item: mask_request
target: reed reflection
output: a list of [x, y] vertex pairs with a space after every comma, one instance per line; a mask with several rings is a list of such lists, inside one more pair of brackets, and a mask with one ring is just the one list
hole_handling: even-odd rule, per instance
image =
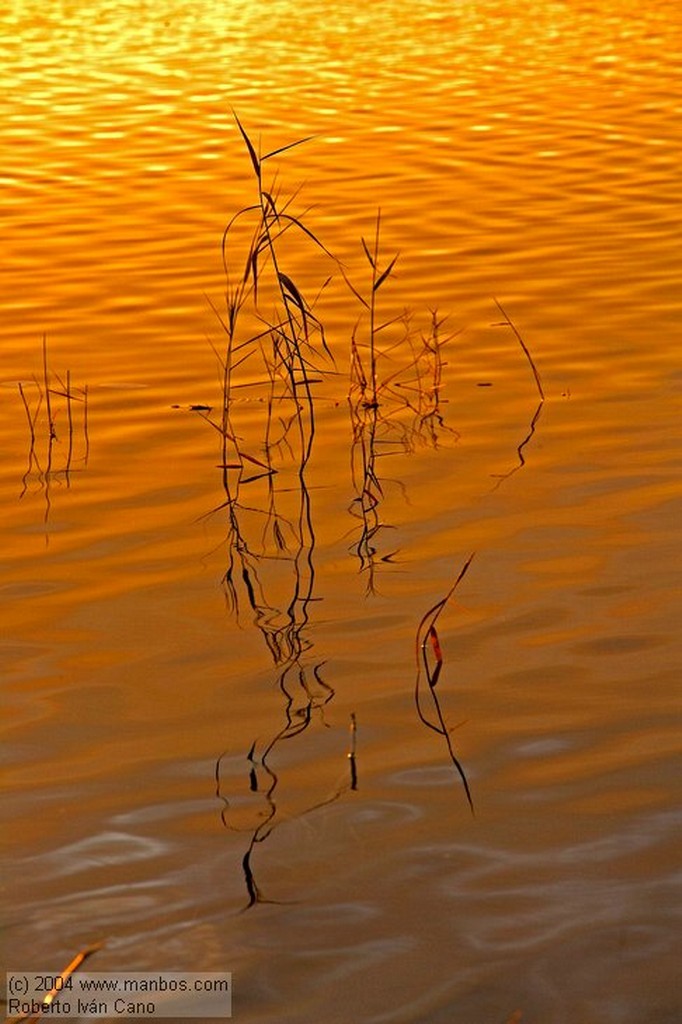
[[[249, 907], [265, 900], [256, 879], [252, 854], [286, 818], [280, 810], [280, 777], [274, 764], [276, 752], [285, 742], [299, 737], [317, 722], [325, 728], [324, 709], [334, 698], [334, 689], [323, 677], [324, 660], [316, 657], [310, 633], [310, 607], [315, 598], [315, 535], [307, 473], [315, 436], [314, 387], [333, 363], [320, 322], [301, 285], [285, 270], [287, 247], [293, 241], [312, 245], [317, 252], [329, 255], [314, 234], [291, 211], [291, 202], [263, 181], [263, 169], [269, 159], [285, 151], [280, 149], [260, 157], [237, 119], [256, 177], [257, 201], [236, 213], [225, 230], [222, 247], [226, 286], [224, 313], [218, 313], [225, 337], [225, 347], [219, 355], [223, 384], [221, 420], [213, 419], [210, 410], [201, 413], [221, 435], [224, 502], [215, 511], [225, 511], [227, 523], [226, 558], [223, 586], [229, 610], [237, 618], [248, 607], [253, 625], [259, 630], [272, 659], [276, 686], [282, 697], [280, 726], [264, 740], [254, 739], [245, 757], [249, 792], [261, 797], [255, 823], [243, 828], [233, 822], [233, 802], [223, 786], [222, 754], [216, 764], [216, 793], [223, 803], [221, 816], [224, 826], [251, 834], [242, 862]], [[318, 799], [298, 813], [304, 815], [339, 798], [346, 791], [357, 787], [353, 724], [353, 745], [349, 777], [330, 795]], [[244, 416], [243, 390], [258, 399], [265, 415], [255, 421]], [[251, 383], [237, 382], [235, 371], [246, 364], [252, 377]], [[235, 277], [233, 266], [236, 257], [245, 270]]]
[[[222, 581], [229, 609], [236, 618], [247, 607], [254, 626], [258, 629], [271, 656], [275, 683], [282, 697], [279, 728], [264, 738], [253, 739], [244, 761], [251, 801], [258, 800], [252, 815], [256, 823], [242, 827], [233, 822], [233, 799], [222, 783], [222, 754], [216, 765], [216, 791], [223, 804], [221, 816], [226, 828], [251, 834], [242, 863], [249, 906], [266, 901], [257, 882], [253, 858], [254, 852], [288, 816], [280, 808], [280, 775], [275, 766], [277, 752], [287, 741], [295, 739], [312, 727], [328, 728], [324, 715], [326, 706], [334, 699], [335, 689], [324, 677], [325, 662], [316, 656], [310, 628], [310, 607], [315, 598], [314, 532], [310, 496], [306, 482], [307, 443], [297, 468], [296, 513], [292, 516], [282, 514], [276, 482], [284, 465], [279, 461], [277, 476], [268, 478], [268, 506], [261, 509], [241, 502], [238, 496], [246, 485], [238, 482], [235, 493], [228, 493], [227, 509], [229, 528], [227, 541], [228, 565]], [[358, 788], [353, 735], [348, 778], [330, 795], [319, 798], [298, 812], [298, 818], [336, 800], [347, 790]], [[259, 538], [250, 538], [242, 526], [254, 513], [262, 515], [264, 525]], [[286, 497], [291, 501], [292, 489], [288, 487]], [[282, 595], [279, 600], [272, 596], [275, 591]], [[299, 407], [292, 415], [301, 417]]]

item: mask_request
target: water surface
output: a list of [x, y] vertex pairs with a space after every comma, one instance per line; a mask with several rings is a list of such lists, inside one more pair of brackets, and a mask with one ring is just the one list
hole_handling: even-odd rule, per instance
[[[566, 1021], [666, 1024], [679, 1014], [675, 961], [678, 809], [676, 705], [680, 531], [679, 16], [675, 3], [519, 3], [237, 4], [35, 4], [15, 1], [0, 19], [0, 155], [4, 260], [0, 271], [2, 564], [7, 965], [57, 970], [88, 942], [104, 940], [92, 970], [232, 970], [235, 1020], [414, 1022]], [[254, 175], [232, 114], [235, 110], [264, 152], [313, 135], [277, 162], [280, 188], [332, 252], [360, 289], [369, 279], [359, 237], [371, 240], [379, 207], [386, 260], [400, 250], [395, 276], [380, 293], [386, 319], [410, 310], [415, 337], [428, 331], [431, 309], [449, 317], [439, 416], [423, 422], [385, 403], [375, 465], [381, 492], [373, 565], [363, 562], [348, 372], [350, 336], [361, 312], [335, 263], [306, 245], [289, 247], [286, 268], [309, 296], [333, 276], [318, 305], [337, 364], [316, 390], [314, 450], [301, 479], [282, 445], [275, 500], [288, 556], [278, 548], [265, 481], [244, 485], [238, 523], [248, 547], [240, 549], [223, 502], [220, 437], [191, 405], [219, 406], [221, 327], [211, 307], [224, 302], [219, 239], [230, 215], [254, 199]], [[416, 628], [475, 550], [473, 563], [437, 623], [445, 663], [436, 690], [475, 801], [474, 818], [441, 737], [420, 723], [414, 704]], [[265, 395], [256, 387], [241, 389], [234, 413], [247, 451], [262, 456]], [[41, 391], [44, 334], [53, 390], [73, 390], [72, 407], [55, 394], [52, 445]], [[522, 334], [542, 378], [543, 402], [517, 337], [501, 320], [496, 297]], [[352, 789], [348, 754], [355, 742], [357, 789]], [[19, 386], [34, 417], [34, 446]], [[235, 589], [221, 585], [233, 558]]]

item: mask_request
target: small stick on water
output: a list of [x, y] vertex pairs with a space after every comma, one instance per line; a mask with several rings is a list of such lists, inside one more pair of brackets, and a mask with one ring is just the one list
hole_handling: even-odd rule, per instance
[[8, 1019], [6, 1024], [36, 1024], [46, 1014], [53, 1014], [52, 1005], [54, 1001], [63, 991], [67, 980], [82, 964], [87, 958], [102, 948], [103, 943], [93, 943], [77, 953], [71, 961], [57, 976], [54, 985], [41, 1002], [42, 1010], [33, 1014], [23, 1014]]
[[55, 984], [42, 1002], [45, 1007], [49, 1006], [63, 989], [64, 983], [81, 965], [86, 959], [102, 947], [102, 943], [94, 943], [79, 952], [65, 968], [61, 971]]

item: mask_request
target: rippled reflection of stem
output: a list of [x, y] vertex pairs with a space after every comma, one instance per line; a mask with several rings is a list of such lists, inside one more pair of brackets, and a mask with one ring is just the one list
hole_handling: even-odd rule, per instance
[[[219, 356], [223, 382], [222, 414], [218, 421], [206, 417], [222, 438], [222, 480], [225, 499], [215, 511], [224, 511], [227, 524], [226, 561], [223, 582], [228, 607], [237, 620], [247, 607], [272, 659], [276, 685], [282, 697], [282, 723], [266, 740], [253, 740], [247, 755], [248, 793], [261, 799], [260, 821], [249, 827], [250, 841], [241, 863], [250, 906], [264, 901], [253, 863], [254, 852], [284, 820], [279, 810], [280, 777], [275, 764], [277, 750], [309, 729], [314, 720], [325, 726], [324, 709], [334, 698], [334, 688], [322, 677], [324, 661], [314, 658], [309, 613], [315, 598], [315, 530], [307, 474], [315, 437], [314, 387], [323, 377], [322, 363], [331, 359], [323, 328], [303, 288], [285, 268], [281, 244], [284, 237], [297, 238], [329, 257], [327, 250], [291, 210], [291, 200], [282, 200], [274, 185], [264, 186], [263, 169], [267, 161], [290, 147], [260, 156], [237, 118], [256, 178], [258, 200], [232, 217], [223, 235], [222, 252], [226, 283], [226, 311], [218, 316], [227, 340]], [[238, 387], [257, 388], [265, 414], [261, 434], [247, 446], [239, 426], [236, 396]], [[233, 807], [222, 785], [222, 754], [216, 764], [216, 793], [223, 805], [221, 816], [225, 827], [232, 828]], [[354, 749], [350, 783], [304, 810], [303, 815], [338, 798], [346, 789], [357, 785]], [[231, 261], [247, 224], [245, 269], [235, 276]], [[236, 379], [236, 370], [247, 364], [255, 375], [250, 385]], [[261, 313], [263, 293], [268, 296], [269, 314]], [[247, 331], [241, 332], [242, 315], [248, 306]], [[263, 328], [253, 333], [254, 320]]]

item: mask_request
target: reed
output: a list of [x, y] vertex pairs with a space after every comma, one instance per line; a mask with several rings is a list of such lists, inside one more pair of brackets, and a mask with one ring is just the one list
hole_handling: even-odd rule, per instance
[[[247, 362], [255, 368], [257, 383], [269, 385], [269, 408], [289, 401], [298, 415], [293, 417], [285, 432], [295, 426], [301, 450], [309, 457], [314, 433], [312, 387], [321, 370], [319, 363], [333, 364], [322, 324], [314, 312], [314, 303], [306, 298], [303, 287], [285, 265], [284, 246], [302, 242], [312, 245], [318, 254], [333, 258], [322, 243], [303, 221], [303, 216], [292, 212], [293, 197], [285, 200], [276, 186], [276, 176], [266, 188], [264, 173], [270, 161], [308, 140], [303, 139], [260, 155], [236, 114], [235, 120], [249, 155], [256, 182], [256, 201], [240, 209], [229, 221], [222, 236], [221, 249], [226, 285], [226, 312], [221, 321], [226, 337], [223, 355], [223, 411], [221, 427], [224, 437], [236, 444], [231, 424], [231, 405], [234, 371]], [[231, 266], [232, 244], [245, 226], [250, 232], [242, 272], [235, 276]], [[261, 330], [239, 333], [247, 304], [251, 315], [249, 323], [260, 322]], [[238, 460], [242, 462], [243, 454], [236, 445]], [[272, 422], [268, 419], [268, 441]]]
[[545, 393], [537, 367], [530, 351], [519, 331], [498, 300], [494, 299], [495, 302], [504, 319], [503, 323], [511, 329], [517, 339], [522, 350], [528, 362], [532, 372], [541, 402], [545, 401]]
[[504, 319], [498, 326], [508, 327], [516, 338], [531, 369], [539, 397], [538, 404], [531, 418], [525, 435], [517, 446], [516, 450], [518, 463], [505, 473], [494, 474], [497, 478], [495, 489], [526, 465], [526, 461], [524, 451], [533, 437], [543, 409], [545, 400], [545, 394], [540, 375], [532, 355], [527, 345], [515, 324], [497, 299], [495, 299], [496, 304]]
[[351, 390], [355, 387], [359, 388], [363, 403], [368, 407], [377, 407], [379, 403], [380, 382], [378, 376], [379, 347], [379, 335], [395, 322], [390, 319], [378, 324], [378, 294], [381, 288], [390, 278], [398, 259], [399, 254], [395, 254], [381, 269], [380, 264], [381, 253], [380, 248], [381, 213], [379, 209], [376, 217], [374, 237], [371, 249], [365, 239], [361, 236], [361, 243], [364, 255], [370, 267], [369, 289], [365, 293], [355, 286], [342, 268], [342, 272], [347, 285], [367, 314], [367, 337], [364, 343], [369, 357], [364, 362], [361, 352], [362, 343], [358, 339], [357, 334], [360, 322], [356, 325], [351, 337]]
[[[448, 592], [425, 613], [418, 625], [415, 642], [416, 663], [417, 667], [414, 698], [418, 715], [422, 723], [445, 739], [448, 755], [462, 782], [472, 815], [476, 815], [469, 785], [463, 768], [454, 751], [449, 728], [447, 727], [436, 688], [444, 663], [444, 659], [436, 625], [437, 621], [470, 567], [474, 555], [472, 554], [465, 563]], [[426, 716], [422, 706], [422, 666], [425, 673], [428, 690], [436, 717], [436, 723]]]

